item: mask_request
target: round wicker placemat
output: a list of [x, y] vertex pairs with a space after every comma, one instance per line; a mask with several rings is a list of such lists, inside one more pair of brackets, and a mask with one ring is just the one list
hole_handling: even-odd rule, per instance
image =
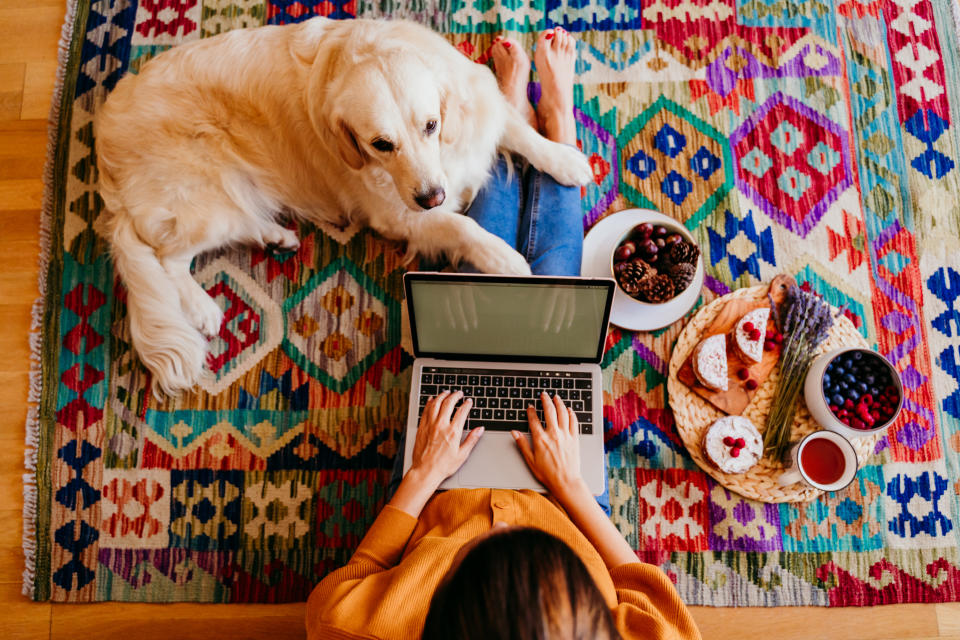
[[[798, 484], [781, 487], [776, 479], [784, 470], [783, 465], [765, 458], [744, 474], [725, 474], [712, 465], [703, 453], [701, 443], [703, 434], [716, 419], [726, 415], [677, 379], [677, 372], [725, 303], [731, 299], [742, 298], [759, 300], [765, 298], [768, 290], [767, 285], [740, 289], [716, 299], [701, 309], [688, 323], [679, 336], [670, 360], [668, 384], [669, 401], [680, 436], [694, 461], [705, 471], [726, 488], [748, 498], [770, 503], [810, 501], [824, 492]], [[762, 434], [779, 378], [779, 367], [775, 367], [769, 376], [760, 386], [742, 415], [750, 420]], [[817, 349], [817, 354], [839, 348], [851, 346], [868, 347], [867, 342], [846, 317], [838, 316], [835, 320], [829, 336]], [[820, 429], [808, 411], [801, 393], [790, 438], [795, 441], [807, 434]], [[852, 439], [861, 467], [873, 452], [877, 435]]]

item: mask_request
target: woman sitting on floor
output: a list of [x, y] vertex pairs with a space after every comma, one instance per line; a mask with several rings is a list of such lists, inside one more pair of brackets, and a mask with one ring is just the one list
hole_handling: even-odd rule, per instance
[[[532, 406], [527, 408], [531, 442], [515, 431], [517, 445], [533, 473], [549, 492], [549, 498], [532, 491], [465, 489], [437, 492], [438, 486], [464, 463], [484, 431], [477, 427], [460, 443], [472, 401], [448, 390], [427, 402], [418, 428], [412, 466], [346, 566], [325, 577], [308, 599], [306, 621], [310, 638], [524, 638], [604, 639], [609, 638], [697, 638], [701, 636], [671, 582], [658, 567], [641, 562], [595, 500], [580, 475], [578, 427], [575, 414], [558, 397], [541, 396], [545, 424], [541, 424]], [[578, 275], [582, 240], [578, 189], [559, 186], [545, 175], [529, 169], [522, 194], [519, 175], [503, 162], [467, 213], [515, 246], [527, 257], [535, 274]], [[552, 140], [573, 144], [576, 140], [571, 98], [576, 45], [568, 33], [558, 28], [541, 34], [535, 56], [544, 92], [538, 108], [541, 131]], [[496, 70], [504, 94], [536, 124], [525, 93], [530, 61], [515, 41], [499, 38], [493, 47]], [[541, 208], [551, 224], [536, 224]]]

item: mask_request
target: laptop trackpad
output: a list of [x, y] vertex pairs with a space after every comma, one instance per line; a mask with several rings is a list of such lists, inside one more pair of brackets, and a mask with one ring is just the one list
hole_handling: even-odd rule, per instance
[[529, 470], [510, 432], [492, 432], [488, 431], [482, 438], [467, 461], [457, 474], [458, 483], [463, 487], [482, 487], [545, 490]]

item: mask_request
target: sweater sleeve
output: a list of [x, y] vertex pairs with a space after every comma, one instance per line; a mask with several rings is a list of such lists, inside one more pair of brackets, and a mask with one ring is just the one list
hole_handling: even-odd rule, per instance
[[[378, 588], [376, 576], [396, 566], [417, 523], [417, 519], [398, 509], [387, 505], [381, 512], [349, 561], [345, 566], [327, 575], [315, 588], [309, 598], [306, 609], [306, 621], [309, 638], [318, 637], [332, 630], [327, 626], [332, 623], [341, 630], [342, 637], [351, 637], [342, 626], [344, 622], [354, 617], [351, 610], [357, 607], [370, 607], [370, 591]], [[365, 611], [356, 611], [359, 617], [364, 617]], [[360, 597], [350, 598], [354, 592]]]
[[618, 604], [612, 611], [616, 626], [625, 640], [637, 639], [662, 640], [701, 640], [701, 636], [688, 610], [671, 582], [658, 566], [637, 562], [619, 566], [609, 572], [616, 589]]

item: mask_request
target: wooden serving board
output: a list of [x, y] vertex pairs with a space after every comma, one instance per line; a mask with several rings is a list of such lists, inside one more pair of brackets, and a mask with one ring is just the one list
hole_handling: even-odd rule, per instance
[[[677, 378], [692, 390], [722, 411], [731, 415], [739, 415], [746, 409], [756, 391], [747, 389], [744, 381], [737, 378], [737, 371], [746, 367], [750, 373], [750, 379], [756, 380], [759, 388], [779, 361], [780, 347], [770, 351], [764, 351], [760, 363], [748, 363], [736, 355], [731, 336], [728, 335], [727, 353], [728, 357], [728, 389], [724, 391], [716, 391], [703, 386], [698, 380], [693, 370], [691, 353], [683, 363], [677, 373]], [[720, 334], [728, 334], [735, 328], [738, 321], [747, 313], [760, 307], [769, 306], [767, 298], [755, 299], [739, 297], [728, 300], [717, 315], [698, 339], [702, 340]], [[769, 293], [776, 305], [780, 305], [789, 287], [794, 284], [794, 280], [788, 275], [778, 275], [770, 282]], [[775, 329], [774, 314], [771, 313], [764, 331]]]

